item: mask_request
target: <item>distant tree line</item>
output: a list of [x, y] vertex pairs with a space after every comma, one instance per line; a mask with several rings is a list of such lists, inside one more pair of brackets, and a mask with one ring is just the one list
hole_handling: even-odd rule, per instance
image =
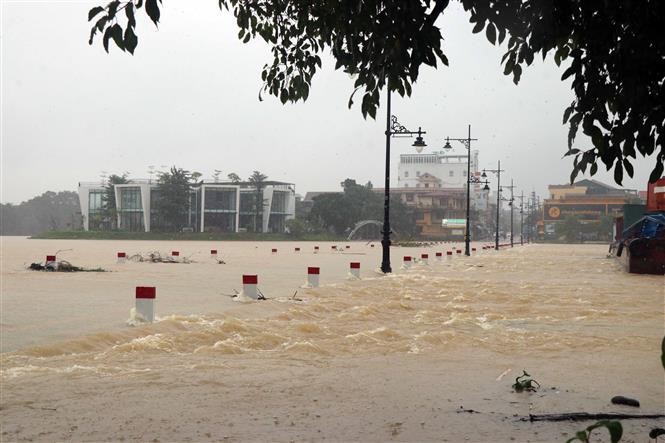
[[78, 194], [72, 191], [55, 192], [49, 191], [41, 195], [16, 205], [9, 203], [0, 205], [0, 235], [32, 235], [51, 230], [74, 230], [81, 229], [82, 224]]
[[[368, 220], [382, 221], [384, 216], [384, 194], [374, 191], [371, 181], [364, 185], [358, 184], [356, 180], [347, 178], [339, 184], [342, 188], [341, 192], [321, 194], [313, 199], [314, 203], [308, 214], [302, 214], [297, 218], [289, 222], [287, 226], [294, 236], [299, 236], [305, 233], [320, 233], [325, 232], [337, 235], [347, 235], [359, 221]], [[391, 230], [404, 237], [409, 237], [416, 234], [415, 212], [400, 201], [398, 196], [392, 195], [390, 203]], [[369, 226], [367, 231], [359, 234], [378, 239], [380, 228]]]

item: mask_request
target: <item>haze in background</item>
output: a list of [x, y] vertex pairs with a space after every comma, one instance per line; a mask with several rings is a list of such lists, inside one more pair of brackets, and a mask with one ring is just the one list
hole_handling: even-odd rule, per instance
[[[358, 106], [346, 109], [354, 84], [347, 74], [334, 70], [332, 57], [324, 58], [324, 69], [315, 78], [308, 103], [283, 106], [271, 96], [261, 103], [257, 97], [261, 85], [260, 69], [270, 58], [268, 48], [261, 42], [239, 43], [232, 13], [218, 11], [217, 1], [165, 3], [159, 30], [145, 20], [139, 22], [139, 47], [133, 57], [113, 47], [108, 56], [100, 44], [88, 45], [87, 11], [104, 0], [76, 2], [41, 2], [1, 1], [2, 43], [1, 202], [20, 202], [48, 190], [75, 190], [78, 181], [97, 180], [102, 173], [130, 172], [132, 177], [148, 177], [148, 167], [163, 168], [174, 165], [201, 172], [209, 178], [216, 168], [225, 176], [234, 171], [244, 178], [257, 169], [274, 179], [296, 183], [298, 193], [339, 189], [339, 182], [348, 177], [383, 187], [385, 108], [380, 108], [378, 121], [363, 120]], [[480, 167], [495, 167], [498, 159], [520, 189], [546, 194], [546, 185], [567, 182], [573, 160], [561, 158], [566, 149], [567, 127], [561, 124], [563, 110], [573, 100], [569, 85], [559, 81], [561, 71], [549, 58], [545, 64], [539, 61], [526, 71], [519, 86], [515, 86], [499, 64], [503, 50], [490, 45], [482, 34], [474, 35], [460, 4], [452, 3], [440, 23], [451, 68], [423, 69], [411, 99], [394, 98], [392, 111], [409, 130], [422, 126], [427, 132], [425, 153], [442, 148], [444, 137], [466, 137], [469, 122], [480, 153]], [[624, 186], [644, 190], [654, 161], [639, 158], [635, 165], [635, 180], [625, 179]], [[393, 187], [399, 153], [413, 152], [410, 139], [393, 142]], [[612, 184], [610, 176], [603, 172], [593, 177]], [[576, 147], [587, 148], [586, 138], [580, 135]], [[458, 142], [456, 153], [465, 152]]]

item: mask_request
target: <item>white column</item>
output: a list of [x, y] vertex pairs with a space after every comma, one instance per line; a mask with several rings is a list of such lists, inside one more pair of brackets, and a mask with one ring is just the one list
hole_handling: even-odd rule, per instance
[[205, 195], [206, 185], [201, 185], [200, 190], [201, 188], [201, 214], [200, 231], [204, 233], [205, 221]]

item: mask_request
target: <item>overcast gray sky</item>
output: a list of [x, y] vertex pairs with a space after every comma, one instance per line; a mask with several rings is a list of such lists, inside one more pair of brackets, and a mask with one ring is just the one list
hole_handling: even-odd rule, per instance
[[[350, 110], [346, 106], [353, 84], [348, 75], [335, 70], [331, 57], [324, 58], [323, 70], [314, 78], [309, 101], [284, 107], [274, 97], [258, 102], [261, 66], [270, 59], [268, 48], [261, 41], [240, 44], [232, 14], [218, 10], [216, 1], [165, 0], [159, 32], [144, 19], [139, 21], [139, 45], [133, 57], [112, 47], [108, 56], [100, 44], [88, 45], [87, 11], [106, 0], [77, 2], [0, 0], [2, 10], [1, 149], [2, 175], [0, 201], [17, 203], [49, 190], [75, 190], [79, 181], [97, 180], [102, 173], [130, 172], [132, 177], [146, 178], [150, 164], [157, 168], [175, 165], [210, 176], [216, 168], [225, 176], [234, 171], [244, 178], [257, 169], [273, 179], [294, 182], [299, 193], [339, 189], [339, 182], [348, 177], [383, 187], [385, 107], [380, 108], [378, 121], [363, 120], [358, 105]], [[567, 128], [561, 124], [563, 109], [573, 100], [569, 85], [559, 81], [561, 71], [549, 58], [526, 70], [518, 87], [503, 75], [499, 63], [504, 49], [491, 46], [482, 34], [472, 35], [466, 12], [454, 1], [440, 21], [450, 66], [436, 70], [425, 67], [410, 99], [393, 98], [393, 112], [408, 129], [424, 128], [428, 145], [424, 152], [441, 149], [444, 137], [465, 137], [469, 123], [479, 151], [481, 167], [495, 167], [498, 159], [519, 188], [545, 195], [547, 185], [567, 182], [573, 160], [561, 158], [566, 149]], [[635, 166], [635, 178], [624, 183], [628, 188], [644, 189], [654, 160], [639, 158]], [[400, 153], [414, 152], [409, 139], [395, 139], [392, 145], [393, 186]], [[611, 184], [612, 180], [604, 171], [594, 177]], [[582, 148], [590, 146], [582, 135], [575, 144]], [[457, 153], [465, 152], [458, 144]]]

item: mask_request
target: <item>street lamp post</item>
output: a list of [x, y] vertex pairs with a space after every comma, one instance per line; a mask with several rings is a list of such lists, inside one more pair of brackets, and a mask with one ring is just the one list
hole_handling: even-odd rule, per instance
[[511, 185], [509, 186], [505, 186], [505, 188], [509, 188], [510, 190], [510, 199], [509, 199], [504, 200], [510, 202], [508, 203], [510, 207], [510, 236], [511, 234], [510, 244], [511, 248], [514, 247], [514, 243], [513, 238], [514, 237], [513, 230], [514, 219], [513, 215], [514, 203], [514, 197], [513, 190], [515, 186], [513, 184], [513, 179], [511, 179]]
[[497, 193], [496, 216], [495, 244], [495, 250], [499, 251], [499, 221], [500, 211], [501, 191], [500, 178], [501, 172], [505, 172], [500, 167], [500, 161], [498, 161], [498, 166], [496, 170], [490, 169], [483, 169], [483, 173], [484, 175], [488, 172], [497, 174]]
[[520, 196], [516, 197], [516, 198], [520, 199], [520, 245], [524, 245], [524, 238], [523, 240], [524, 232], [523, 228], [524, 218], [524, 194], [522, 190]]
[[475, 141], [478, 139], [471, 138], [471, 126], [469, 123], [468, 128], [468, 136], [466, 139], [446, 138], [446, 143], [443, 148], [448, 150], [453, 148], [448, 141], [452, 140], [461, 142], [467, 150], [467, 172], [466, 179], [467, 177], [466, 210], [466, 218], [465, 241], [465, 255], [470, 257], [470, 185], [472, 182], [470, 176], [470, 158], [471, 160], [470, 151], [470, 145], [472, 140]]
[[386, 137], [386, 152], [385, 175], [384, 204], [384, 217], [382, 233], [382, 258], [381, 271], [384, 273], [392, 273], [390, 261], [390, 232], [391, 234], [390, 223], [389, 205], [390, 197], [390, 145], [391, 137], [403, 135], [404, 136], [410, 136], [417, 135], [416, 139], [413, 145], [419, 154], [426, 145], [421, 134], [427, 133], [419, 127], [417, 131], [410, 131], [398, 122], [396, 117], [391, 114], [391, 97], [390, 90], [387, 86], [387, 100], [386, 129], [385, 133]]

